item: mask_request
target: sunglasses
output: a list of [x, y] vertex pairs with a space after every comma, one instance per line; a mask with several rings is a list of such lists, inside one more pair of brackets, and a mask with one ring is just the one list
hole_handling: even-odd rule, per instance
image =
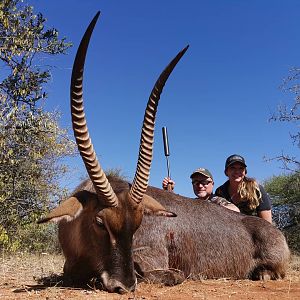
[[201, 184], [203, 186], [207, 186], [214, 181], [207, 180], [203, 180], [199, 181], [200, 180], [194, 180], [196, 181], [192, 181], [192, 184], [195, 186], [197, 186]]

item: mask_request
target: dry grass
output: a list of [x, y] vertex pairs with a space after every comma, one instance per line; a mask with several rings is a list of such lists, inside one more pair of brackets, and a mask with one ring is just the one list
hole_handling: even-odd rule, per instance
[[22, 253], [17, 255], [9, 256], [2, 254], [0, 272], [1, 277], [0, 282], [0, 299], [66, 299], [70, 298], [75, 299], [96, 299], [122, 300], [127, 299], [142, 300], [162, 299], [166, 300], [181, 299], [272, 299], [300, 299], [300, 256], [293, 255], [287, 276], [285, 280], [262, 282], [261, 281], [255, 282], [248, 280], [232, 280], [222, 279], [216, 280], [186, 281], [179, 285], [172, 287], [165, 287], [155, 284], [140, 283], [136, 292], [123, 295], [111, 294], [91, 288], [89, 289], [80, 289], [62, 288], [60, 282], [44, 285], [40, 284], [38, 280], [39, 279], [48, 277], [57, 280], [61, 274], [64, 260], [61, 255], [53, 255], [45, 254], [37, 255]]
[[1, 278], [1, 283], [17, 285], [24, 284], [25, 279], [27, 284], [29, 282], [32, 284], [36, 283], [36, 279], [44, 277], [62, 273], [64, 259], [62, 255], [51, 255], [44, 253], [38, 255], [36, 254], [20, 253], [16, 255], [9, 256], [3, 253], [2, 253], [0, 270]]

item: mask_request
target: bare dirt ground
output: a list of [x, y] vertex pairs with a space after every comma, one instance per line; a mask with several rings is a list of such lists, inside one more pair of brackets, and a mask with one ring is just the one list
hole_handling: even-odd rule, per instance
[[0, 299], [90, 299], [121, 300], [152, 300], [163, 299], [167, 300], [180, 299], [184, 300], [191, 299], [272, 299], [300, 299], [300, 256], [293, 256], [287, 276], [284, 280], [272, 281], [229, 280], [227, 279], [211, 280], [191, 281], [187, 280], [181, 284], [173, 287], [166, 287], [155, 284], [139, 283], [137, 290], [133, 293], [129, 293], [124, 295], [112, 294], [92, 288], [88, 289], [80, 289], [64, 288], [57, 286], [44, 285], [39, 283], [40, 278], [61, 274], [63, 263], [63, 257], [59, 255], [54, 256], [46, 254], [38, 255], [19, 254], [18, 256], [10, 256], [8, 257], [3, 254], [1, 259], [0, 274]]

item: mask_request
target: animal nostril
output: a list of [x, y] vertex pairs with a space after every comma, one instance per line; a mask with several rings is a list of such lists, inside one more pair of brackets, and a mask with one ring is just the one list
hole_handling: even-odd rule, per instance
[[115, 293], [124, 294], [128, 292], [127, 290], [122, 287], [118, 286], [120, 287], [115, 287], [114, 291]]
[[117, 293], [122, 294], [124, 294], [132, 290], [132, 288], [128, 288], [123, 284], [119, 281], [115, 279], [110, 279], [106, 287], [109, 292]]

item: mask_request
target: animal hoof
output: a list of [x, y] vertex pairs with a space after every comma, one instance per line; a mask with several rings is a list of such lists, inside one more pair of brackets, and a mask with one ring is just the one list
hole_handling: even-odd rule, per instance
[[253, 280], [263, 280], [261, 281], [275, 280], [279, 278], [280, 277], [273, 272], [268, 270], [260, 270], [256, 272], [255, 272], [252, 277]]
[[175, 270], [157, 270], [153, 271], [150, 271], [145, 274], [143, 278], [147, 281], [153, 283], [160, 283], [167, 286], [173, 286], [182, 283], [185, 279], [184, 275], [182, 272]]
[[163, 277], [163, 281], [162, 283], [167, 286], [173, 286], [182, 283], [184, 280], [185, 279], [183, 275], [178, 272], [173, 271], [169, 271], [165, 273]]

